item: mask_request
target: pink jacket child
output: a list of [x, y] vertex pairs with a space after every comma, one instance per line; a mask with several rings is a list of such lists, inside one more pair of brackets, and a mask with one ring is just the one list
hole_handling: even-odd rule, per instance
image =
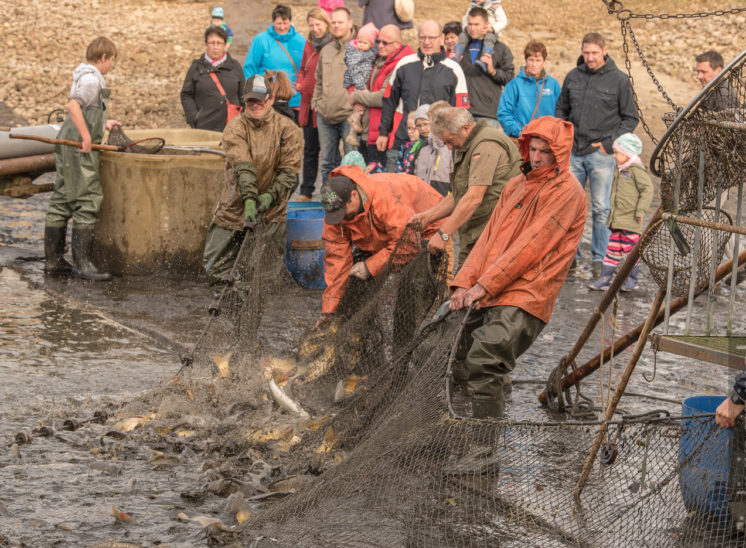
[[345, 0], [318, 0], [317, 5], [316, 6], [326, 11], [331, 18], [331, 13], [333, 9], [340, 7], [346, 7], [344, 1]]

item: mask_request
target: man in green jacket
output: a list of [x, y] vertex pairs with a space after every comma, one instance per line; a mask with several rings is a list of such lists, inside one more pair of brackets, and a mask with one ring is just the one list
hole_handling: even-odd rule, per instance
[[443, 224], [437, 235], [428, 241], [428, 250], [432, 252], [444, 251], [448, 240], [457, 230], [459, 235], [459, 247], [458, 266], [462, 265], [482, 232], [507, 182], [520, 172], [521, 157], [517, 148], [509, 138], [500, 130], [490, 126], [483, 120], [476, 123], [468, 110], [457, 107], [449, 107], [436, 112], [431, 119], [431, 131], [454, 152], [454, 168], [451, 178], [452, 193], [433, 207], [412, 217], [410, 224], [418, 223], [427, 226], [442, 218], [450, 216]]

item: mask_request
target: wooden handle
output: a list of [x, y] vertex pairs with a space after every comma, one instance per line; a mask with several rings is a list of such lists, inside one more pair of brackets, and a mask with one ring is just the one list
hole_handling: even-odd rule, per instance
[[[40, 136], [10, 133], [8, 137], [15, 139], [31, 140], [43, 142], [50, 144], [59, 145], [73, 146], [78, 148], [82, 148], [82, 143], [75, 141], [63, 139], [53, 139]], [[93, 150], [114, 151], [121, 151], [120, 147], [110, 145], [96, 144], [92, 144], [91, 147]]]

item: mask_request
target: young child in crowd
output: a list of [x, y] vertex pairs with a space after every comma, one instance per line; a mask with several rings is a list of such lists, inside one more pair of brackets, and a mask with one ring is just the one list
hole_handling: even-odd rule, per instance
[[[420, 105], [414, 112], [410, 112], [407, 117], [407, 130], [410, 141], [402, 145], [396, 159], [396, 172], [412, 174], [414, 173], [416, 159], [422, 146], [427, 144], [427, 135], [421, 135], [416, 125], [416, 120], [423, 117], [427, 120], [427, 110], [430, 105]], [[428, 135], [429, 133], [429, 121], [428, 123]]]
[[233, 39], [233, 33], [224, 20], [224, 11], [222, 7], [215, 7], [211, 13], [211, 26], [220, 27], [226, 32], [227, 36], [226, 47], [226, 51], [228, 51], [232, 43]]
[[[482, 57], [473, 63], [478, 66], [483, 70], [487, 72], [487, 64], [492, 62], [492, 56], [499, 34], [507, 26], [507, 17], [501, 4], [501, 0], [472, 0], [462, 21], [462, 28], [466, 29], [468, 22], [468, 13], [474, 7], [479, 7], [483, 8], [487, 11], [492, 33], [488, 31], [483, 40]], [[467, 32], [464, 29], [459, 36], [458, 42], [454, 47], [454, 60], [458, 62], [460, 61], [471, 39]]]
[[[377, 55], [376, 40], [379, 32], [373, 23], [368, 23], [358, 30], [356, 38], [347, 43], [344, 59], [347, 69], [345, 70], [343, 84], [351, 93], [356, 89], [361, 90], [366, 88]], [[353, 146], [359, 146], [359, 135], [363, 132], [362, 121], [364, 109], [355, 109], [348, 119], [350, 130], [345, 138], [345, 142]]]
[[[97, 270], [91, 261], [94, 238], [94, 227], [98, 219], [103, 197], [99, 174], [99, 151], [92, 150], [91, 144], [101, 144], [104, 132], [120, 125], [116, 120], [106, 120], [106, 113], [110, 92], [103, 77], [113, 68], [118, 51], [114, 43], [106, 37], [98, 37], [90, 43], [86, 51], [86, 62], [81, 64], [75, 69], [67, 105], [68, 115], [58, 134], [58, 138], [82, 142], [81, 148], [59, 145], [55, 146], [56, 180], [45, 219], [45, 272], [51, 276], [71, 274], [77, 277], [89, 280], [109, 280], [112, 275]], [[64, 258], [67, 223], [72, 218], [72, 267]]]
[[[612, 187], [608, 222], [611, 232], [605, 256], [603, 260], [601, 276], [587, 287], [599, 291], [608, 289], [617, 267], [638, 241], [643, 229], [642, 224], [644, 216], [651, 204], [654, 192], [650, 177], [640, 158], [642, 150], [642, 141], [633, 133], [625, 133], [616, 139], [613, 144], [614, 158], [617, 165]], [[620, 290], [628, 292], [638, 288], [638, 280], [639, 260]]]
[[345, 0], [318, 0], [317, 6], [325, 11], [330, 18], [331, 16], [331, 12], [335, 9], [339, 7], [346, 7], [344, 1]]

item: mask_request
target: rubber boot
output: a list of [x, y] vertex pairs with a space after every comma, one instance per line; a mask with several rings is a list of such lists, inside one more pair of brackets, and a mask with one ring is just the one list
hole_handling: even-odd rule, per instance
[[616, 266], [609, 265], [603, 262], [602, 266], [601, 275], [594, 282], [590, 283], [587, 287], [592, 290], [597, 291], [606, 291], [609, 287], [612, 279], [616, 270]]
[[[478, 67], [485, 72], [488, 73], [488, 67], [484, 62], [479, 59], [474, 61], [474, 65]], [[491, 56], [494, 52], [492, 48], [487, 47], [483, 47], [481, 52], [482, 56], [487, 55]]]
[[111, 274], [99, 271], [92, 263], [91, 259], [94, 237], [94, 232], [93, 228], [79, 228], [73, 227], [72, 236], [73, 275], [79, 278], [95, 281], [106, 281], [111, 279]]
[[72, 267], [64, 258], [64, 252], [67, 227], [52, 227], [46, 226], [44, 239], [45, 261], [44, 272], [50, 276], [60, 276], [69, 275], [72, 271]]
[[622, 292], [630, 292], [639, 288], [638, 282], [637, 277], [638, 279], [639, 264], [637, 264], [627, 278], [624, 283], [621, 289]]

